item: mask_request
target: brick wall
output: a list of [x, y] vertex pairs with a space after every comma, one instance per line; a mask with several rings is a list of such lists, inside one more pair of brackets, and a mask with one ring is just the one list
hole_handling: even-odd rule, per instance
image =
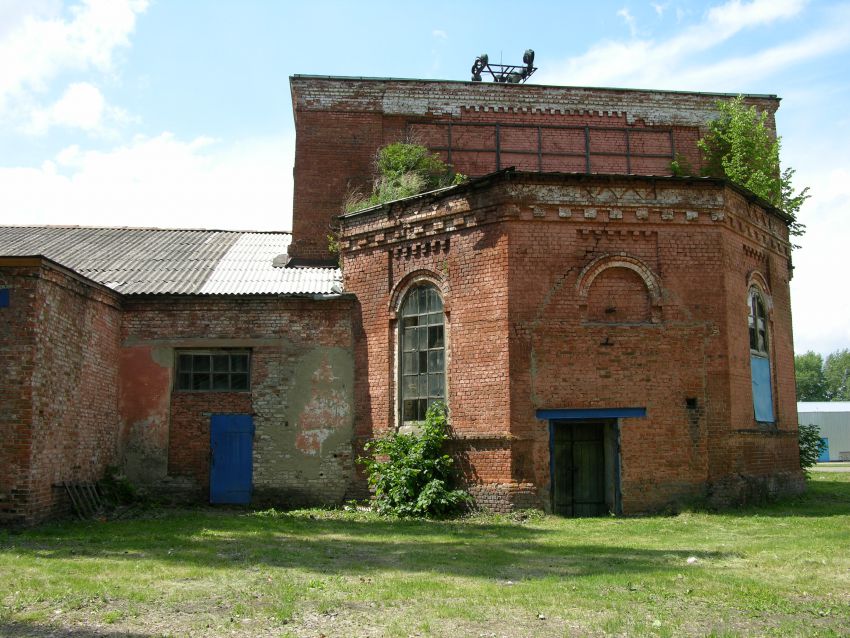
[[106, 467], [117, 463], [120, 446], [117, 409], [118, 341], [121, 317], [116, 294], [39, 259], [34, 259], [32, 265], [12, 271], [12, 304], [1, 311], [12, 319], [4, 325], [3, 357], [8, 352], [21, 357], [18, 363], [9, 362], [9, 382], [4, 384], [2, 418], [11, 419], [5, 424], [16, 444], [10, 448], [4, 445], [4, 456], [12, 450], [11, 466], [3, 474], [2, 491], [7, 499], [2, 505], [4, 519], [14, 522], [33, 523], [67, 509], [68, 503], [60, 486], [62, 482], [96, 481], [101, 478]]
[[0, 415], [0, 429], [3, 433], [3, 444], [0, 448], [0, 522], [22, 522], [28, 518], [30, 497], [30, 474], [33, 405], [32, 400], [32, 376], [35, 360], [36, 325], [33, 314], [38, 284], [38, 266], [0, 266], [0, 282], [10, 289], [10, 305], [0, 309]]
[[[132, 477], [178, 496], [206, 499], [209, 491], [210, 415], [218, 412], [254, 415], [253, 467], [254, 504], [267, 503], [279, 506], [341, 502], [351, 487], [353, 468], [352, 436], [353, 364], [351, 352], [351, 299], [322, 300], [280, 297], [194, 297], [127, 298], [123, 332], [122, 415], [128, 438], [125, 466], [137, 469]], [[221, 348], [248, 349], [251, 353], [251, 390], [247, 392], [184, 392], [173, 389], [175, 351]]]
[[[673, 154], [681, 154], [698, 170], [701, 161], [696, 145], [701, 129], [715, 114], [715, 100], [730, 96], [717, 94], [418, 80], [389, 80], [296, 76], [290, 77], [297, 137], [296, 142], [292, 255], [307, 258], [328, 258], [327, 237], [347, 195], [352, 189], [370, 190], [376, 150], [382, 146], [400, 140], [415, 141], [436, 150], [459, 172], [475, 177], [511, 166], [528, 171], [667, 175]], [[769, 113], [769, 127], [773, 128], [778, 99], [773, 96], [749, 96], [746, 101]]]
[[[446, 303], [448, 397], [458, 465], [480, 503], [498, 510], [521, 504], [549, 506], [549, 424], [534, 417], [537, 409], [646, 407], [647, 417], [620, 420], [620, 483], [624, 513], [647, 511], [692, 498], [710, 498], [719, 503], [739, 502], [768, 493], [788, 493], [799, 489], [787, 267], [790, 252], [786, 223], [718, 180], [509, 174], [441, 197], [428, 196], [343, 219], [342, 249], [346, 289], [356, 294], [361, 304], [356, 349], [358, 370], [367, 370], [357, 388], [357, 431], [361, 440], [397, 425], [394, 309], [408, 282], [427, 276], [439, 285]], [[754, 259], [760, 259], [770, 285], [777, 425], [754, 424], [749, 369], [746, 300]]]

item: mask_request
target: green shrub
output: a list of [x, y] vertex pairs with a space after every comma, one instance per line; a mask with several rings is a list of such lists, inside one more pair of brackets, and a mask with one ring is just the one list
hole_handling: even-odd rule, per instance
[[826, 446], [820, 435], [819, 429], [816, 425], [808, 424], [799, 424], [799, 439], [800, 461], [801, 468], [808, 474], [808, 469], [816, 464], [820, 455], [824, 450]]
[[105, 469], [104, 475], [98, 483], [98, 486], [102, 492], [113, 505], [128, 505], [140, 500], [140, 496], [135, 486], [120, 471], [118, 467], [110, 466]]
[[350, 192], [344, 203], [345, 212], [352, 212], [373, 206], [415, 195], [420, 193], [461, 183], [467, 179], [464, 175], [452, 173], [450, 166], [444, 163], [440, 157], [421, 145], [402, 142], [396, 142], [380, 149], [376, 159], [376, 174], [371, 193], [367, 194], [358, 191]]
[[382, 514], [394, 514], [400, 516], [446, 516], [457, 512], [472, 499], [467, 492], [453, 487], [452, 471], [453, 459], [444, 452], [444, 444], [448, 437], [446, 408], [443, 403], [435, 403], [429, 409], [418, 433], [392, 433], [367, 444], [365, 449], [375, 457], [358, 459], [366, 468], [369, 485], [374, 491], [376, 510]]

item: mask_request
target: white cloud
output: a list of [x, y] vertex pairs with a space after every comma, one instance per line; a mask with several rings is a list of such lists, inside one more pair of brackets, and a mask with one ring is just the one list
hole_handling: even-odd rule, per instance
[[629, 29], [631, 36], [634, 37], [637, 35], [636, 21], [634, 17], [626, 7], [624, 7], [618, 10], [616, 15], [623, 18], [627, 25]]
[[33, 109], [30, 114], [30, 121], [23, 127], [24, 132], [39, 135], [45, 134], [52, 126], [61, 126], [81, 129], [88, 132], [106, 134], [111, 123], [124, 123], [131, 119], [124, 110], [106, 104], [104, 97], [98, 88], [88, 82], [70, 84], [63, 96], [50, 107]]
[[[830, 8], [828, 22], [798, 22], [809, 26], [798, 30], [792, 39], [774, 40], [772, 45], [737, 47], [731, 40], [737, 35], [742, 42], [748, 31], [800, 16], [807, 3], [799, 0], [741, 2], [732, 0], [711, 9], [696, 20], [677, 9], [677, 18], [691, 21], [668, 37], [660, 39], [636, 38], [600, 42], [583, 53], [537, 73], [542, 83], [734, 92], [746, 90], [769, 77], [779, 93], [789, 77], [806, 78], [816, 64], [838, 68], [845, 62], [836, 55], [850, 49], [850, 9], [846, 4]], [[784, 146], [783, 158], [798, 169], [796, 184], [811, 186], [812, 197], [803, 207], [800, 220], [807, 225], [806, 235], [797, 240], [803, 247], [794, 253], [795, 272], [792, 285], [795, 349], [800, 352], [810, 349], [825, 353], [850, 345], [850, 322], [841, 308], [840, 292], [835, 287], [843, 284], [844, 256], [850, 240], [850, 164], [844, 159], [850, 140], [850, 127], [834, 119], [818, 124], [812, 119], [823, 100], [844, 100], [844, 87], [825, 86], [793, 82], [794, 101], [786, 100], [779, 114]], [[839, 92], [831, 99], [829, 92]]]
[[440, 29], [436, 29], [432, 31], [432, 36], [436, 38], [443, 39], [443, 40], [448, 39], [448, 35], [446, 31]]
[[85, 70], [93, 68], [107, 72], [112, 68], [115, 49], [129, 45], [129, 36], [134, 30], [137, 16], [147, 8], [147, 0], [86, 0], [71, 8], [68, 20], [59, 15], [27, 14], [20, 16], [17, 26], [10, 29], [0, 41], [0, 58], [7, 61], [14, 60], [14, 64], [3, 64], [0, 68], [0, 103], [10, 95], [26, 90], [43, 90], [47, 82], [62, 70]]
[[[732, 0], [708, 11], [700, 22], [685, 28], [667, 40], [635, 39], [628, 42], [606, 41], [592, 47], [586, 53], [551, 66], [540, 74], [541, 83], [584, 85], [650, 86], [656, 88], [724, 90], [702, 84], [708, 79], [713, 79], [717, 74], [704, 71], [716, 67], [717, 63], [706, 63], [706, 52], [722, 44], [743, 30], [769, 24], [777, 20], [791, 18], [799, 14], [806, 3], [802, 0], [755, 0], [747, 4]], [[845, 33], [845, 24], [835, 28], [837, 34]], [[789, 48], [800, 43], [796, 42], [782, 46]], [[776, 52], [783, 52], [784, 47], [777, 47]], [[620, 15], [624, 12], [631, 17], [627, 10], [621, 9]], [[747, 65], [746, 59], [737, 63]]]
[[116, 52], [120, 49], [129, 46], [129, 36], [134, 30], [138, 15], [147, 9], [148, 0], [84, 0], [62, 15], [61, 6], [35, 2], [30, 11], [23, 11], [18, 2], [2, 16], [8, 21], [0, 31], [0, 105], [0, 116], [27, 119], [22, 113], [39, 108], [34, 97], [47, 91], [52, 80], [65, 71], [83, 72], [93, 70], [104, 73], [113, 72]]
[[211, 138], [201, 137], [188, 141], [180, 140], [167, 132], [152, 138], [137, 137], [132, 143], [106, 151], [81, 150], [78, 146], [68, 147], [38, 168], [0, 168], [0, 224], [59, 224], [226, 228], [235, 229], [291, 229], [292, 182], [291, 178], [294, 153], [293, 135], [261, 140], [247, 140], [226, 148]]
[[804, 205], [802, 219], [807, 225], [806, 235], [800, 239], [802, 248], [794, 252], [794, 277], [791, 284], [793, 306], [795, 351], [799, 353], [811, 350], [825, 354], [850, 345], [850, 324], [847, 313], [843, 311], [846, 286], [846, 255], [850, 234], [848, 230], [848, 210], [847, 203], [850, 199], [850, 168], [844, 167], [832, 170], [814, 171], [800, 176], [798, 183], [811, 185], [812, 198]]
[[658, 17], [662, 17], [666, 9], [669, 5], [669, 2], [664, 4], [663, 5], [655, 2], [650, 2], [651, 5], [655, 11]]

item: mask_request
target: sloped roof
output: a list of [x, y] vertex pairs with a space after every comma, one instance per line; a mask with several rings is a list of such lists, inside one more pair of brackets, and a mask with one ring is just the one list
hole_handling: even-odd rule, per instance
[[252, 232], [213, 230], [187, 230], [61, 226], [0, 226], [0, 256], [42, 255], [88, 278], [123, 294], [190, 294], [213, 295], [270, 294], [335, 294], [340, 292], [341, 276], [338, 268], [307, 267], [291, 268], [275, 267], [272, 260], [287, 252], [292, 234], [281, 232]]

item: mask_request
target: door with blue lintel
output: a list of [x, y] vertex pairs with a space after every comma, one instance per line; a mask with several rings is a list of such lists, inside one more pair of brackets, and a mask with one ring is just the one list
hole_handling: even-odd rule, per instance
[[252, 448], [254, 428], [252, 416], [243, 414], [212, 414], [210, 426], [211, 445], [210, 466], [210, 502], [216, 504], [248, 504], [251, 498], [252, 484]]

